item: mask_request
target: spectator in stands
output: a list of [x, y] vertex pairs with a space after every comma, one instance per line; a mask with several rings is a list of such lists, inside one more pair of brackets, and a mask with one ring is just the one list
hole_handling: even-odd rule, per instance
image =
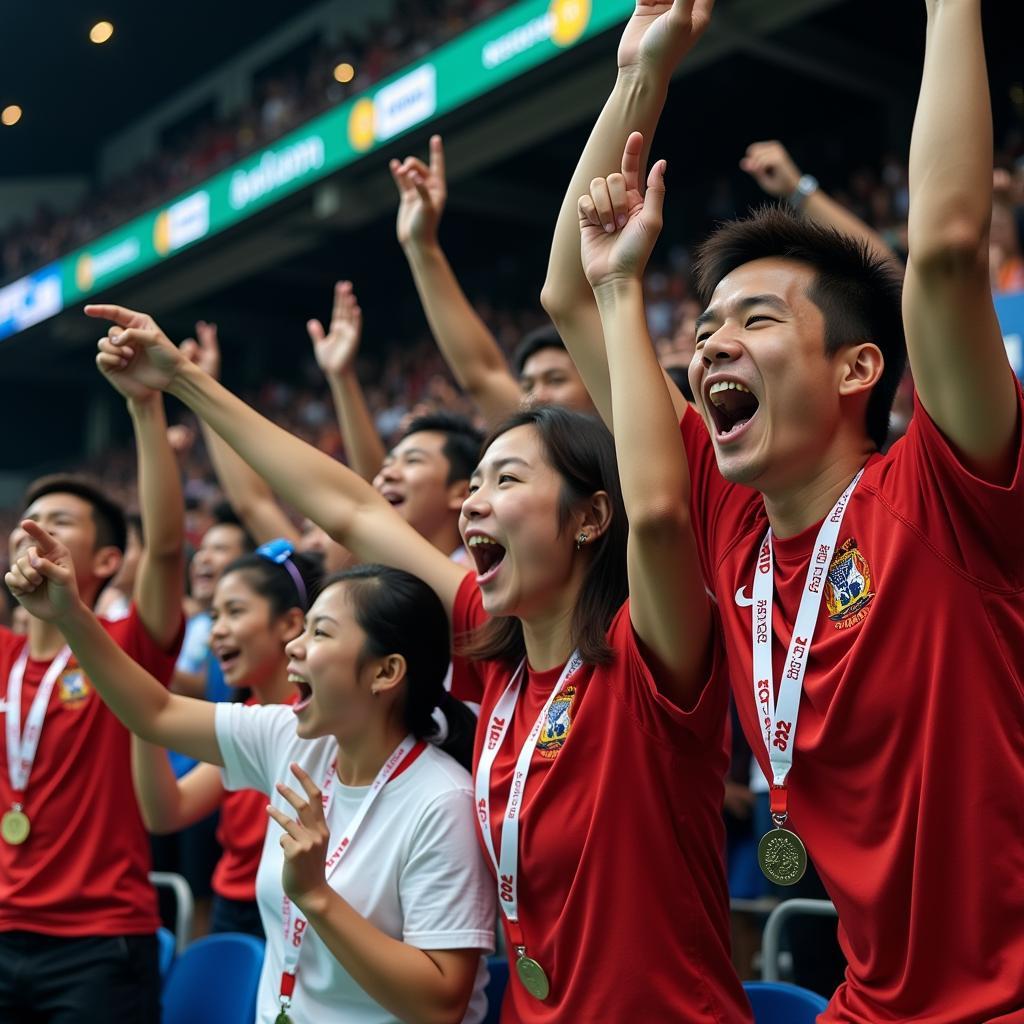
[[486, 975], [480, 954], [493, 948], [494, 896], [474, 840], [474, 810], [470, 776], [445, 750], [425, 741], [439, 734], [434, 712], [443, 707], [445, 747], [459, 750], [467, 761], [472, 730], [470, 713], [444, 693], [443, 680], [448, 658], [448, 633], [443, 606], [425, 585], [407, 574], [367, 565], [331, 578], [311, 609], [303, 634], [288, 645], [288, 673], [302, 697], [294, 707], [207, 703], [168, 693], [142, 668], [118, 651], [76, 592], [74, 567], [67, 549], [31, 523], [25, 526], [39, 552], [25, 550], [5, 580], [32, 612], [61, 627], [104, 698], [139, 736], [224, 767], [227, 786], [273, 793], [268, 812], [278, 826], [267, 830], [256, 887], [267, 942], [257, 1006], [259, 1024], [271, 1024], [292, 1010], [295, 1019], [342, 1024], [357, 1020], [481, 1020]]
[[997, 170], [994, 176], [992, 217], [989, 242], [993, 293], [1000, 294], [1024, 290], [1024, 258], [1021, 253], [1020, 232], [1015, 201], [1015, 183], [1009, 172]]
[[[211, 608], [212, 626], [209, 643], [235, 699], [251, 705], [294, 704], [298, 694], [288, 679], [285, 645], [302, 632], [304, 616], [320, 582], [311, 562], [293, 551], [289, 542], [279, 540], [231, 561], [218, 579]], [[219, 769], [202, 763], [178, 778], [166, 751], [135, 738], [133, 742], [133, 779], [145, 826], [156, 835], [181, 832], [220, 811], [217, 839], [222, 852], [212, 876], [213, 904], [210, 932], [243, 932], [264, 937], [256, 900], [256, 875], [266, 830], [265, 807], [269, 795], [251, 790], [225, 791]]]
[[[0, 629], [0, 663], [7, 723], [5, 758], [10, 769], [0, 773], [0, 1018], [9, 1020], [101, 1022], [111, 1020], [155, 1024], [160, 1018], [156, 899], [147, 877], [150, 862], [148, 840], [130, 786], [130, 737], [95, 694], [87, 667], [76, 661], [57, 625], [33, 615], [25, 638]], [[170, 678], [182, 631], [183, 511], [177, 471], [167, 439], [162, 395], [135, 381], [112, 381], [127, 401], [135, 434], [144, 540], [130, 613], [119, 621], [96, 620], [104, 638], [127, 660], [133, 658], [165, 684]], [[36, 481], [27, 492], [24, 516], [42, 536], [55, 538], [80, 579], [83, 603], [90, 609], [120, 566], [127, 542], [124, 512], [93, 484], [75, 477], [55, 476]], [[10, 536], [11, 564], [32, 548], [35, 539], [19, 525]]]
[[396, 233], [410, 266], [416, 288], [435, 339], [458, 384], [470, 395], [490, 425], [497, 425], [526, 402], [554, 401], [581, 412], [594, 412], [590, 397], [557, 332], [549, 328], [524, 338], [514, 360], [516, 376], [512, 374], [497, 341], [466, 298], [439, 243], [438, 230], [448, 194], [442, 138], [435, 134], [430, 141], [430, 165], [415, 157], [391, 161], [389, 167], [400, 196]]

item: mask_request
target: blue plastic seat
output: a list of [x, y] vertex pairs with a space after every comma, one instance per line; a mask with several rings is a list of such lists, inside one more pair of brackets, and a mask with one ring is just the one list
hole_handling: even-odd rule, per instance
[[818, 1015], [827, 1008], [827, 1000], [816, 993], [795, 985], [777, 982], [745, 982], [744, 987], [753, 1009], [755, 1024], [815, 1024]]
[[496, 955], [487, 958], [487, 965], [490, 977], [486, 989], [486, 993], [488, 1000], [488, 1012], [482, 1024], [498, 1024], [500, 1016], [503, 997], [509, 978], [509, 965], [506, 957]]
[[187, 947], [174, 963], [163, 994], [163, 1024], [253, 1024], [259, 979], [264, 956], [264, 942], [248, 934], [222, 933], [201, 938]]
[[162, 927], [157, 931], [158, 949], [158, 964], [162, 984], [166, 984], [170, 971], [175, 959], [176, 949], [176, 941], [174, 935], [169, 929]]

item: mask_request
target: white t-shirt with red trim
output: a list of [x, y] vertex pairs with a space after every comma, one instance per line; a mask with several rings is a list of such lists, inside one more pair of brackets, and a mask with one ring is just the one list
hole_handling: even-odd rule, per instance
[[[388, 936], [422, 949], [493, 949], [496, 894], [476, 843], [472, 785], [469, 773], [448, 755], [429, 743], [384, 786], [329, 883], [352, 907]], [[294, 818], [295, 811], [274, 788], [278, 781], [297, 786], [289, 765], [297, 761], [321, 787], [338, 750], [333, 737], [305, 741], [296, 735], [295, 717], [290, 705], [249, 706], [227, 703], [216, 705], [216, 731], [223, 759], [225, 785], [230, 789], [255, 789], [272, 795], [270, 802]], [[336, 960], [311, 926], [306, 928], [291, 1011], [292, 1020], [330, 1024], [398, 1024], [395, 1018], [371, 999]], [[257, 1003], [258, 1024], [272, 1024], [279, 1011], [279, 990], [284, 954], [281, 828], [272, 822], [267, 830], [255, 888], [267, 944]], [[335, 778], [328, 827], [336, 837], [356, 813], [369, 787], [344, 787]], [[477, 1024], [486, 1014], [486, 968], [482, 957], [465, 1024]]]
[[[722, 806], [727, 761], [723, 739], [729, 691], [717, 669], [691, 712], [683, 712], [659, 693], [653, 670], [639, 648], [625, 602], [606, 632], [615, 659], [607, 666], [585, 665], [567, 680], [551, 705], [533, 757], [520, 812], [519, 913], [527, 953], [545, 969], [552, 991], [543, 1003], [528, 994], [512, 971], [502, 1011], [502, 1024], [708, 1024], [740, 1024], [751, 1021], [750, 1010], [731, 963], [728, 897], [722, 854], [725, 845]], [[562, 666], [543, 672], [530, 671], [493, 766], [491, 799], [494, 849], [500, 849], [500, 830], [517, 756], [562, 670]], [[471, 662], [456, 656], [452, 694], [482, 704], [474, 758], [478, 759], [493, 710], [515, 668], [495, 662]], [[488, 619], [472, 574], [459, 589], [452, 614], [455, 637], [481, 626]]]
[[[32, 826], [26, 843], [14, 847], [0, 840], [0, 931], [27, 931], [63, 937], [103, 936], [153, 933], [160, 926], [155, 896], [147, 876], [151, 866], [149, 838], [139, 814], [132, 782], [130, 732], [113, 716], [73, 657], [55, 683], [23, 804]], [[104, 627], [124, 651], [164, 684], [170, 681], [180, 640], [164, 651], [150, 638], [134, 604], [126, 617], [117, 621], [101, 620]], [[0, 627], [0, 685], [6, 714], [13, 713], [6, 700], [10, 672], [27, 639]], [[20, 710], [22, 726], [50, 662], [28, 658], [23, 681]], [[7, 766], [6, 734], [0, 717], [0, 814], [14, 801]]]
[[[844, 516], [809, 654], [789, 785], [790, 825], [803, 839], [840, 917], [839, 939], [850, 969], [821, 1021], [850, 1024], [908, 1021], [933, 1024], [1024, 1021], [1024, 458], [1019, 439], [1014, 477], [1004, 486], [987, 483], [967, 471], [920, 403], [906, 435], [888, 454], [871, 457]], [[757, 552], [768, 526], [761, 495], [722, 479], [704, 423], [690, 409], [680, 424], [690, 463], [698, 547], [724, 623], [728, 668], [746, 736], [766, 775], [769, 767], [754, 702], [751, 660], [751, 592]], [[774, 665], [778, 685], [817, 531], [817, 524], [795, 537], [775, 541]]]

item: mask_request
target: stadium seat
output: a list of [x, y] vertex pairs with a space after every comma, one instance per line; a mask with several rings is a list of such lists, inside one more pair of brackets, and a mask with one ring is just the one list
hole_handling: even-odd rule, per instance
[[827, 1008], [827, 1000], [815, 993], [793, 984], [774, 982], [744, 982], [744, 988], [753, 1008], [755, 1024], [815, 1024], [819, 1013]]
[[175, 936], [169, 929], [161, 927], [157, 932], [158, 946], [158, 959], [161, 982], [165, 984], [175, 959], [176, 949]]
[[191, 944], [174, 964], [163, 994], [163, 1024], [251, 1024], [254, 1019], [258, 985], [264, 954], [264, 943], [248, 934], [223, 933], [204, 937]]
[[489, 979], [486, 990], [488, 1001], [488, 1011], [482, 1024], [498, 1024], [504, 992], [509, 978], [509, 969], [508, 960], [503, 956], [490, 956], [487, 961], [487, 965], [489, 972]]

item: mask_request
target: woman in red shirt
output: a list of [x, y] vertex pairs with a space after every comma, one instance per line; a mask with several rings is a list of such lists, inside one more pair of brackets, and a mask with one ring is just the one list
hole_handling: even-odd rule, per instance
[[[212, 604], [211, 648], [237, 698], [251, 704], [292, 704], [298, 696], [296, 688], [288, 679], [285, 645], [303, 631], [304, 616], [319, 583], [319, 574], [309, 558], [294, 552], [289, 542], [278, 539], [228, 564], [217, 585]], [[264, 938], [255, 894], [256, 876], [265, 837], [267, 795], [253, 790], [225, 790], [220, 767], [202, 763], [179, 779], [175, 777], [165, 750], [133, 737], [133, 777], [140, 810], [147, 828], [156, 835], [176, 832], [220, 810], [217, 838], [223, 850], [211, 880], [214, 897], [211, 932], [243, 932]]]
[[721, 642], [702, 580], [689, 514], [689, 479], [675, 414], [646, 330], [641, 276], [660, 226], [663, 164], [655, 165], [644, 200], [636, 180], [641, 146], [633, 139], [629, 174], [598, 182], [580, 206], [584, 266], [597, 296], [607, 345], [615, 439], [593, 418], [547, 406], [515, 415], [486, 442], [462, 510], [460, 530], [477, 572], [467, 574], [410, 528], [370, 485], [333, 460], [267, 421], [186, 360], [149, 317], [114, 306], [87, 306], [87, 312], [120, 324], [100, 344], [99, 364], [112, 376], [136, 377], [176, 395], [223, 437], [281, 494], [362, 560], [387, 564], [417, 575], [434, 589], [447, 609], [462, 655], [455, 662], [454, 695], [482, 703], [475, 753], [475, 780], [481, 847], [494, 873], [514, 973], [501, 1014], [504, 1023], [673, 1021], [681, 1024], [750, 1022], [750, 1009], [731, 965], [722, 814], [727, 687], [718, 670]]

